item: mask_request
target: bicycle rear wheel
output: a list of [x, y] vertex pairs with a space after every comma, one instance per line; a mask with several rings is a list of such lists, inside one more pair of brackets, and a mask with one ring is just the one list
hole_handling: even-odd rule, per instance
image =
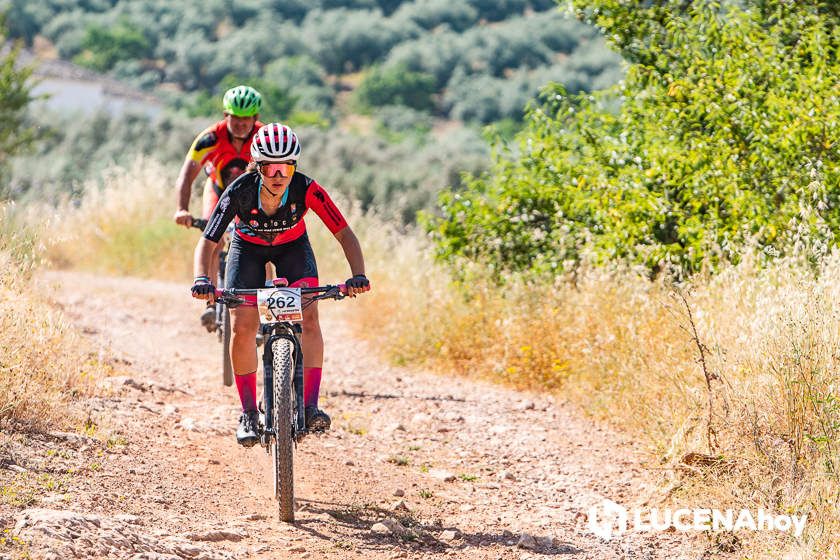
[[232, 386], [234, 381], [232, 365], [230, 355], [231, 331], [231, 321], [230, 312], [227, 306], [222, 306], [220, 332], [223, 354], [222, 358], [223, 364], [223, 382], [225, 386]]
[[281, 338], [272, 342], [274, 387], [273, 422], [276, 436], [272, 447], [273, 451], [274, 482], [275, 496], [278, 501], [280, 521], [294, 522], [293, 436], [292, 429], [294, 418], [294, 398], [292, 388], [293, 369], [292, 344], [288, 339]]
[[[230, 355], [231, 331], [231, 318], [229, 308], [225, 305], [217, 304], [217, 319], [219, 331], [219, 340], [222, 344], [223, 382], [224, 386], [232, 386], [234, 381], [232, 365]], [[222, 251], [219, 256], [219, 266], [217, 278], [217, 285], [222, 288], [225, 284], [226, 264], [227, 251]]]

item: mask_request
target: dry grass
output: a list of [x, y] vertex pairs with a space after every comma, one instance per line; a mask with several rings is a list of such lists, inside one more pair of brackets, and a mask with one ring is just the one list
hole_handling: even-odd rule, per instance
[[52, 215], [51, 230], [55, 238], [46, 256], [53, 265], [62, 268], [78, 268], [110, 274], [177, 280], [192, 279], [192, 252], [200, 234], [199, 230], [187, 230], [171, 221], [175, 206], [174, 182], [162, 165], [147, 159], [138, 159], [130, 169], [117, 168], [99, 181], [93, 181], [85, 186], [84, 196], [79, 199], [62, 201], [54, 211], [46, 213], [42, 207], [33, 210], [41, 215]]
[[82, 424], [81, 410], [74, 405], [79, 398], [92, 392], [94, 378], [106, 374], [108, 370], [87, 348], [59, 312], [49, 306], [45, 300], [48, 294], [32, 282], [32, 275], [39, 262], [39, 256], [44, 250], [33, 233], [21, 225], [10, 206], [0, 208], [0, 299], [3, 303], [0, 307], [0, 429], [51, 430], [70, 428]]

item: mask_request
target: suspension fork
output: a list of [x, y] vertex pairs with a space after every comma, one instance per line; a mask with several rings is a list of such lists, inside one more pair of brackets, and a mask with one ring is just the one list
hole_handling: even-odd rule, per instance
[[304, 401], [304, 359], [300, 339], [302, 331], [302, 327], [298, 322], [293, 325], [295, 351], [294, 358], [295, 369], [293, 379], [293, 389], [295, 393], [296, 416], [296, 426], [293, 426], [295, 434], [301, 436], [306, 432]]

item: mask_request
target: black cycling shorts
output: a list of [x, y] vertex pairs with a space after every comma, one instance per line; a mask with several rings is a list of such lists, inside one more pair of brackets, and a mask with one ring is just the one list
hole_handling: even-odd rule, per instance
[[315, 257], [306, 233], [290, 242], [274, 246], [263, 246], [241, 240], [236, 234], [232, 235], [229, 252], [227, 257], [225, 288], [253, 289], [265, 287], [265, 266], [269, 261], [274, 264], [277, 276], [286, 278], [290, 285], [304, 278], [311, 278], [317, 283], [318, 272]]

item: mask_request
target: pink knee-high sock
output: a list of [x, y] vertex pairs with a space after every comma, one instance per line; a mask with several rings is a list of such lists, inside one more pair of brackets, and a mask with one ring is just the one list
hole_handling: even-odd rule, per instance
[[256, 398], [257, 388], [257, 380], [256, 371], [250, 373], [241, 375], [235, 375], [235, 380], [241, 403], [243, 412], [253, 411], [257, 410]]
[[318, 401], [319, 391], [322, 373], [322, 368], [308, 367], [304, 369], [304, 406], [318, 406]]

